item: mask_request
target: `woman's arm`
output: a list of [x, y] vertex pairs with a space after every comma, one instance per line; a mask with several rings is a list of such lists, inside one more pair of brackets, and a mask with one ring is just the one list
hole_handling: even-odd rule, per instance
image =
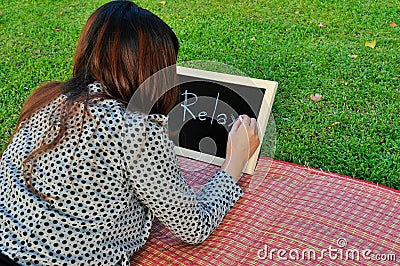
[[[197, 244], [203, 242], [216, 228], [230, 209], [243, 193], [241, 189], [236, 183], [241, 173], [239, 163], [244, 166], [249, 155], [244, 156], [232, 151], [228, 152], [230, 160], [216, 173], [197, 195], [187, 184], [178, 165], [172, 142], [168, 136], [167, 128], [151, 121], [147, 126], [144, 146], [140, 142], [142, 137], [133, 123], [126, 136], [125, 143], [130, 143], [126, 147], [127, 160], [130, 179], [134, 186], [136, 195], [141, 202], [149, 208], [151, 212], [173, 232], [184, 241], [191, 244]], [[247, 129], [251, 124], [243, 124], [249, 120], [235, 124], [235, 132], [230, 135], [230, 145], [236, 147], [245, 147], [236, 143], [239, 138], [243, 137], [243, 129]], [[235, 175], [234, 179], [230, 174]], [[137, 151], [141, 151], [138, 156]]]

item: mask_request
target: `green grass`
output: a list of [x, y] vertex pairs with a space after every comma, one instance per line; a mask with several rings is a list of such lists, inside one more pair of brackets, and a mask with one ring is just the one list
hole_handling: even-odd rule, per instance
[[[180, 62], [191, 60], [210, 60], [225, 63], [241, 70], [251, 77], [279, 81], [279, 86], [273, 109], [277, 131], [277, 147], [275, 158], [363, 179], [394, 188], [400, 189], [400, 123], [399, 92], [400, 5], [397, 0], [329, 1], [248, 0], [242, 1], [168, 1], [164, 7], [156, 1], [147, 1], [137, 1], [137, 3], [157, 14], [173, 28], [181, 42]], [[23, 101], [36, 86], [46, 80], [64, 80], [70, 77], [74, 50], [80, 31], [90, 13], [104, 1], [81, 1], [4, 1], [0, 8], [0, 69], [0, 148], [4, 147], [13, 129]], [[310, 101], [310, 95], [315, 93], [323, 94], [322, 102]], [[364, 43], [377, 39], [376, 49], [365, 47]], [[399, 26], [389, 27], [389, 22], [396, 22]], [[56, 15], [63, 11], [61, 16]]]

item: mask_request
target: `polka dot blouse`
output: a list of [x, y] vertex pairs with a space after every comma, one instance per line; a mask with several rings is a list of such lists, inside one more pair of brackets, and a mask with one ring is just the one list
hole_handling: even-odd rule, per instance
[[[40, 192], [52, 197], [44, 200], [31, 193], [23, 181], [22, 162], [31, 152], [54, 137], [59, 125], [53, 123], [59, 112], [56, 107], [66, 98], [62, 95], [33, 115], [23, 123], [2, 155], [0, 165], [0, 251], [21, 265], [129, 265], [129, 259], [147, 240], [153, 219], [157, 216], [177, 237], [190, 244], [201, 243], [214, 231], [228, 211], [243, 193], [241, 189], [227, 173], [218, 170], [197, 195], [187, 184], [180, 171], [167, 128], [167, 117], [162, 115], [145, 115], [137, 113], [126, 114], [124, 106], [115, 100], [93, 99], [89, 105], [89, 114], [82, 120], [83, 106], [76, 107], [65, 137], [56, 147], [43, 153], [37, 160], [32, 172], [34, 187]], [[89, 85], [91, 93], [101, 92], [101, 84], [96, 83]]]

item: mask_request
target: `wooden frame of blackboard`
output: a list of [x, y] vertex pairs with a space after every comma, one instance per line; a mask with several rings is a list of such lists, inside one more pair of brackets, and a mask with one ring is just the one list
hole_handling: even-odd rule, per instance
[[[213, 82], [224, 83], [228, 85], [235, 85], [242, 86], [246, 88], [250, 87], [256, 89], [265, 89], [264, 95], [259, 113], [257, 115], [257, 120], [259, 127], [259, 132], [260, 142], [263, 143], [263, 139], [267, 125], [278, 84], [278, 83], [274, 81], [264, 80], [235, 75], [190, 68], [179, 66], [177, 66], [177, 72], [178, 76], [184, 76], [192, 78], [197, 78]], [[220, 157], [188, 149], [183, 147], [175, 146], [175, 151], [177, 155], [186, 157], [220, 166], [221, 166], [225, 159]], [[261, 145], [249, 160], [244, 170], [244, 173], [250, 174], [254, 173], [255, 168], [261, 147]]]

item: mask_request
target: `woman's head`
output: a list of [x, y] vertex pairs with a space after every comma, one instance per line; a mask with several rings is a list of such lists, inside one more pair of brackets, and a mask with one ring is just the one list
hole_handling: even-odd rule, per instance
[[[89, 18], [81, 34], [74, 60], [74, 76], [84, 83], [96, 80], [101, 82], [105, 87], [105, 94], [124, 103], [128, 103], [133, 94], [142, 82], [158, 71], [176, 63], [179, 46], [177, 38], [173, 31], [157, 16], [129, 1], [114, 1], [106, 4], [97, 9]], [[152, 112], [167, 113], [171, 107], [170, 103], [175, 101], [176, 91], [172, 90], [160, 98], [158, 105]], [[140, 98], [147, 99], [154, 97], [153, 92], [149, 87]]]
[[[62, 94], [67, 95], [67, 99], [59, 106], [61, 113], [60, 117], [52, 123], [59, 125], [59, 129], [54, 139], [43, 141], [50, 143], [41, 146], [32, 152], [24, 161], [25, 181], [30, 190], [42, 198], [47, 199], [46, 195], [40, 193], [33, 187], [32, 176], [33, 167], [38, 157], [47, 150], [52, 148], [60, 142], [66, 134], [68, 122], [73, 113], [73, 106], [77, 103], [83, 103], [84, 109], [82, 116], [82, 122], [88, 111], [88, 100], [92, 98], [111, 98], [127, 104], [133, 95], [144, 103], [148, 102], [152, 103], [149, 112], [154, 113], [167, 114], [173, 107], [178, 96], [177, 88], [170, 89], [165, 85], [172, 84], [168, 78], [176, 78], [176, 71], [168, 71], [166, 76], [155, 75], [162, 78], [148, 79], [153, 82], [145, 82], [146, 86], [139, 87], [143, 82], [154, 74], [165, 68], [175, 70], [173, 66], [176, 62], [179, 46], [176, 36], [170, 28], [159, 18], [150, 12], [141, 8], [129, 1], [114, 1], [106, 4], [97, 9], [89, 18], [81, 35], [74, 60], [74, 70], [73, 77], [65, 82], [52, 82], [42, 85], [33, 92], [26, 101], [21, 111], [15, 133], [26, 119], [56, 98]], [[99, 95], [89, 95], [87, 84], [98, 80], [104, 85], [103, 93]], [[165, 86], [160, 92], [159, 88]], [[45, 138], [48, 134], [43, 134]]]

